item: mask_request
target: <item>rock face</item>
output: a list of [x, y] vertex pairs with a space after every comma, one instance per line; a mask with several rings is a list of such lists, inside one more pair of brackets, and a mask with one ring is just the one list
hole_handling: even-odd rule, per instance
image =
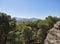
[[44, 44], [60, 44], [60, 21], [56, 23], [53, 28], [49, 30], [48, 34], [44, 42]]

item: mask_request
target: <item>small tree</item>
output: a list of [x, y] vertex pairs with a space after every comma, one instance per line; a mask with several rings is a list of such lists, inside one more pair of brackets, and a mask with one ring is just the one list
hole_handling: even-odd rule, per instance
[[24, 27], [23, 31], [24, 35], [24, 39], [26, 44], [31, 44], [30, 41], [32, 39], [33, 33], [31, 27], [25, 26], [27, 27]]
[[[15, 23], [16, 23], [15, 19], [11, 18], [12, 17], [4, 13], [0, 13], [0, 32], [2, 39], [0, 39], [2, 42], [2, 44], [6, 44], [8, 34], [11, 30], [15, 29], [16, 25]], [[2, 33], [2, 34], [1, 35], [1, 33]]]

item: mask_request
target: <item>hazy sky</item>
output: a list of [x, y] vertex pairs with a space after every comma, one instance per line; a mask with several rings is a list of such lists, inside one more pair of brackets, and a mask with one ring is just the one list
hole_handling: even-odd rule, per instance
[[12, 16], [13, 17], [20, 17], [27, 18], [34, 17], [43, 19], [44, 18], [50, 15], [53, 16], [55, 16], [60, 17], [60, 0], [0, 0], [0, 12], [3, 12], [8, 14]]

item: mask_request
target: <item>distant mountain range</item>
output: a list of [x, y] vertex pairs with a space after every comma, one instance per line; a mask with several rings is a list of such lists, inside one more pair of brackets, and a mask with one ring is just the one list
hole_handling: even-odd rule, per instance
[[36, 18], [19, 18], [15, 17], [15, 18], [17, 22], [18, 23], [28, 21], [35, 21], [40, 19]]

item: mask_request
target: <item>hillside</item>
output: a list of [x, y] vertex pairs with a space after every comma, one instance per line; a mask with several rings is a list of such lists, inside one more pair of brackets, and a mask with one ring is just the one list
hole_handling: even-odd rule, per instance
[[37, 18], [19, 18], [15, 17], [18, 24], [19, 23], [29, 21], [35, 21], [40, 19]]
[[[39, 20], [35, 18], [25, 19], [27, 18], [16, 18], [16, 19], [11, 17], [11, 16], [4, 13], [0, 13], [0, 44], [42, 44], [46, 43], [47, 44], [46, 42], [50, 41], [49, 42], [48, 44], [50, 44], [52, 38], [54, 41], [52, 42], [56, 42], [54, 44], [57, 42], [58, 42], [60, 43], [59, 40], [60, 42], [59, 38], [60, 40], [59, 34], [60, 36], [60, 22], [57, 21], [60, 21], [60, 18], [56, 17], [49, 16], [47, 17], [43, 20], [44, 19], [39, 19]], [[19, 22], [19, 24], [16, 23], [16, 21], [22, 21], [22, 23]], [[51, 30], [49, 35], [49, 31], [48, 33], [49, 30]], [[44, 43], [45, 40], [49, 40], [45, 42]], [[55, 39], [57, 40], [59, 41], [55, 41]], [[58, 22], [57, 24], [55, 23]], [[51, 34], [52, 34], [52, 36], [50, 35]], [[26, 22], [27, 21], [29, 22]], [[57, 25], [54, 25], [55, 24]], [[51, 29], [54, 29], [52, 30]], [[51, 38], [51, 39], [50, 40], [50, 38]], [[57, 43], [57, 44], [58, 44], [59, 43]]]

